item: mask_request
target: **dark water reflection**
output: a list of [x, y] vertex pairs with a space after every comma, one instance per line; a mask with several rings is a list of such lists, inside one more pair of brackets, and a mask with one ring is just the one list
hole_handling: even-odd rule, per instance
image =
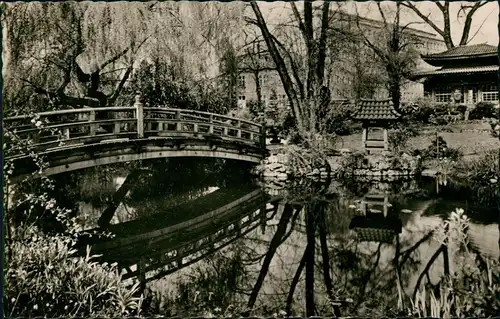
[[[305, 183], [295, 189], [280, 191], [257, 185], [245, 176], [231, 179], [226, 167], [221, 166], [209, 173], [205, 170], [187, 170], [171, 163], [165, 167], [132, 171], [123, 170], [108, 180], [114, 191], [109, 193], [107, 201], [98, 205], [88, 197], [79, 201], [82, 225], [88, 230], [103, 230], [115, 234], [113, 238], [88, 237], [83, 242], [93, 245], [94, 252], [101, 254], [106, 261], [118, 263], [126, 280], [140, 280], [152, 298], [148, 299], [150, 309], [167, 311], [166, 315], [182, 315], [206, 309], [244, 311], [246, 307], [257, 309], [257, 313], [270, 314], [284, 312], [296, 315], [332, 314], [340, 311], [368, 315], [378, 309], [382, 315], [389, 305], [398, 306], [398, 290], [411, 295], [419, 281], [437, 283], [448, 266], [452, 272], [463, 262], [459, 253], [450, 255], [450, 265], [444, 265], [442, 257], [435, 260], [425, 279], [419, 279], [429, 260], [441, 245], [430, 233], [458, 207], [463, 208], [472, 221], [467, 231], [471, 248], [494, 259], [499, 260], [498, 210], [452, 197], [452, 192], [442, 187], [437, 194], [434, 180], [412, 180], [396, 183]], [[337, 300], [333, 305], [328, 300]]]

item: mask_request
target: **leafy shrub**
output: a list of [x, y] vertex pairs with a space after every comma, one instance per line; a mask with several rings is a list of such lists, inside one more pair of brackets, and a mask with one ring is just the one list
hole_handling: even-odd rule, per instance
[[462, 154], [460, 150], [454, 148], [448, 147], [447, 143], [441, 136], [437, 136], [425, 150], [418, 152], [422, 159], [423, 160], [446, 159], [448, 159], [452, 161], [456, 161], [461, 158]]
[[7, 265], [5, 275], [5, 314], [11, 317], [23, 317], [44, 316], [52, 318], [61, 317], [89, 317], [122, 316], [138, 314], [142, 298], [133, 296], [138, 288], [137, 284], [131, 289], [125, 286], [122, 282], [116, 266], [100, 264], [92, 260], [95, 256], [90, 256], [90, 249], [85, 257], [72, 257], [75, 252], [71, 247], [73, 242], [66, 236], [49, 236], [42, 233], [34, 226], [17, 227], [13, 241], [9, 248], [11, 252]]
[[453, 103], [436, 103], [427, 98], [420, 98], [411, 103], [408, 103], [404, 110], [404, 114], [411, 120], [424, 123], [430, 123], [438, 125], [444, 125], [454, 121], [463, 119], [464, 114], [466, 110], [466, 106]]
[[396, 151], [401, 151], [406, 147], [407, 143], [410, 138], [418, 136], [419, 132], [417, 126], [413, 123], [407, 122], [405, 123], [401, 123], [396, 126], [394, 131], [390, 133], [389, 138], [389, 143], [392, 149]]
[[466, 162], [462, 161], [458, 162], [456, 167], [451, 176], [453, 178], [462, 186], [470, 190], [473, 199], [481, 203], [493, 206], [495, 206], [498, 198], [497, 190], [498, 180], [500, 175], [498, 163], [499, 159], [499, 155], [497, 150], [491, 150], [476, 160]]
[[469, 119], [473, 120], [478, 119], [489, 118], [493, 118], [497, 117], [497, 111], [495, 108], [494, 104], [486, 102], [480, 102], [476, 104], [475, 108], [471, 111], [469, 115]]
[[334, 134], [342, 136], [348, 135], [352, 133], [351, 127], [350, 125], [352, 121], [350, 119], [353, 110], [352, 106], [349, 102], [345, 101], [333, 101], [329, 107], [329, 111], [326, 116], [325, 121], [325, 130], [327, 133]]
[[435, 112], [433, 103], [430, 99], [426, 98], [420, 98], [415, 101], [405, 104], [402, 110], [401, 110], [403, 114], [407, 116], [410, 120], [419, 122], [428, 123], [429, 121], [429, 117]]
[[442, 258], [453, 258], [457, 260], [457, 269], [448, 276], [444, 277], [436, 287], [428, 283], [425, 288], [416, 290], [411, 303], [413, 307], [408, 313], [413, 317], [422, 317], [445, 318], [455, 317], [459, 318], [474, 317], [486, 317], [495, 316], [500, 310], [500, 300], [498, 296], [500, 292], [500, 283], [499, 278], [500, 266], [498, 262], [481, 256], [470, 248], [467, 231], [470, 221], [462, 209], [458, 209], [451, 213], [450, 217], [435, 230], [435, 239], [444, 246], [448, 246], [452, 243], [458, 244], [459, 249], [447, 251], [452, 255]]
[[249, 110], [250, 114], [255, 118], [257, 117], [264, 112], [265, 108], [265, 104], [263, 102], [259, 103], [258, 101], [252, 100], [246, 104], [246, 105]]
[[[14, 203], [9, 206], [9, 199], [13, 199], [9, 179], [13, 171], [11, 164], [7, 161], [4, 165], [5, 178], [3, 203], [5, 238], [5, 293], [3, 303], [5, 317], [28, 317], [43, 316], [53, 318], [126, 316], [139, 314], [142, 298], [136, 296], [138, 285], [131, 288], [124, 285], [116, 267], [95, 262], [88, 249], [85, 257], [77, 257], [75, 247], [82, 230], [72, 215], [71, 210], [60, 207], [48, 194], [57, 191], [53, 182], [45, 177], [37, 179], [37, 183], [23, 187], [16, 185], [16, 193], [22, 192], [22, 200], [26, 205], [16, 209]], [[39, 225], [43, 225], [47, 215], [60, 227], [49, 233], [43, 231]], [[33, 159], [41, 170], [44, 165], [43, 159], [32, 152]], [[11, 139], [15, 147], [17, 140]], [[37, 211], [42, 213], [37, 216]]]

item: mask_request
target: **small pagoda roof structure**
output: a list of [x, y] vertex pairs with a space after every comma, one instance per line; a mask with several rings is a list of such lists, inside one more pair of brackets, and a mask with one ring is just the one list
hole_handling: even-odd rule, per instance
[[381, 214], [369, 214], [365, 216], [357, 216], [353, 217], [349, 226], [356, 234], [359, 241], [370, 241], [386, 243], [392, 243], [397, 235], [402, 232], [402, 223], [400, 219], [394, 216], [385, 217]]
[[486, 74], [496, 74], [499, 68], [498, 55], [498, 47], [487, 44], [476, 44], [478, 45], [459, 46], [443, 52], [426, 55], [421, 55], [422, 59], [430, 65], [438, 68], [433, 70], [422, 70], [412, 75], [410, 79], [415, 81], [424, 78], [436, 76], [466, 76]]
[[388, 100], [361, 100], [358, 104], [358, 108], [352, 116], [353, 119], [361, 121], [377, 121], [396, 120], [402, 116], [395, 110], [392, 100], [386, 99]]
[[[358, 104], [358, 108], [352, 116], [352, 119], [363, 122], [363, 131], [362, 136], [363, 148], [369, 152], [369, 153], [376, 150], [388, 150], [388, 139], [387, 126], [392, 122], [397, 120], [402, 116], [395, 109], [392, 100], [388, 99], [382, 100], [370, 100], [362, 99]], [[368, 139], [369, 127], [374, 128], [383, 128], [383, 139]]]

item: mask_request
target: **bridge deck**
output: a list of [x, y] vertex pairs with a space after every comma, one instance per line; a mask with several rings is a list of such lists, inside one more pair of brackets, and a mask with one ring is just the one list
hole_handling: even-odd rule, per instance
[[44, 155], [49, 165], [43, 171], [44, 175], [56, 174], [82, 168], [133, 160], [177, 156], [219, 157], [253, 162], [257, 162], [264, 157], [266, 151], [265, 142], [265, 129], [262, 125], [241, 119], [211, 113], [177, 109], [161, 108], [145, 108], [138, 102], [132, 107], [88, 108], [39, 113], [32, 118], [24, 115], [4, 119], [4, 128], [7, 133], [5, 159], [16, 163], [12, 177], [23, 176], [39, 169], [28, 162], [33, 162], [31, 152]]

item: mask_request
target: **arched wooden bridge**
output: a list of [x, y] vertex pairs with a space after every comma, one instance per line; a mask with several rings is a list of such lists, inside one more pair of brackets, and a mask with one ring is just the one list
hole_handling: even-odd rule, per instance
[[265, 130], [262, 125], [241, 119], [210, 113], [191, 110], [154, 107], [144, 107], [137, 97], [133, 107], [86, 108], [56, 111], [4, 118], [4, 138], [7, 132], [7, 144], [4, 155], [6, 161], [14, 163], [14, 171], [10, 174], [12, 180], [19, 180], [30, 174], [39, 170], [32, 157], [42, 155], [48, 165], [42, 171], [42, 175], [51, 175], [100, 165], [144, 159], [171, 157], [211, 157], [254, 162], [259, 162], [265, 155]]

